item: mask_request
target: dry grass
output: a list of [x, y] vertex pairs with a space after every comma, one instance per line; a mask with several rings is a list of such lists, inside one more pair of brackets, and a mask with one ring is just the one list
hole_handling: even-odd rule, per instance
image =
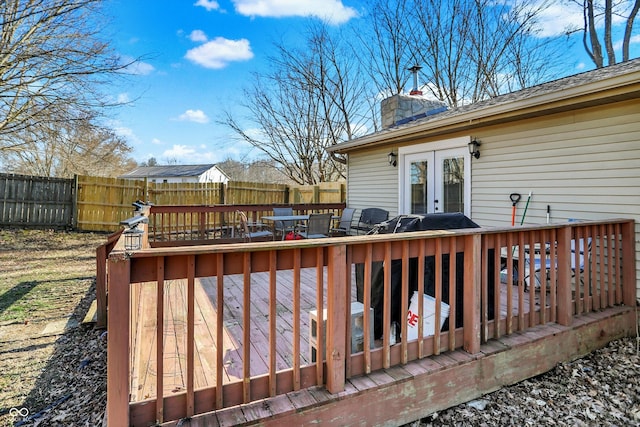
[[[9, 413], [12, 408], [27, 408], [31, 416], [57, 404], [58, 409], [64, 403], [82, 405], [77, 399], [88, 400], [94, 394], [105, 395], [103, 349], [106, 344], [101, 337], [102, 331], [95, 330], [92, 326], [79, 326], [94, 296], [95, 276], [95, 248], [105, 241], [105, 235], [44, 230], [0, 230], [0, 342], [0, 426], [12, 425], [17, 419]], [[34, 418], [25, 425], [76, 425], [69, 414], [59, 413], [57, 420], [42, 422], [43, 416]], [[57, 330], [45, 329], [56, 324], [61, 327]], [[94, 425], [88, 419], [80, 425]], [[87, 381], [96, 385], [95, 391]]]

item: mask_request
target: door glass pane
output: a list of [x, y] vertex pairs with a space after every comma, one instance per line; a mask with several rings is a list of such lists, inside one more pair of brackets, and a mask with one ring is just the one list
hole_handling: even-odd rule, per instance
[[447, 158], [443, 159], [442, 170], [442, 184], [443, 212], [464, 212], [464, 157], [455, 157], [453, 158]]
[[411, 185], [411, 214], [427, 214], [428, 177], [427, 173], [428, 171], [428, 161], [419, 161], [417, 162], [412, 162], [410, 167]]

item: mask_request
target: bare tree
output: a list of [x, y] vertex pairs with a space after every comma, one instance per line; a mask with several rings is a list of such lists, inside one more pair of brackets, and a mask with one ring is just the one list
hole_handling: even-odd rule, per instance
[[640, 0], [623, 0], [619, 1], [607, 0], [603, 2], [591, 0], [572, 0], [572, 2], [580, 6], [583, 11], [583, 27], [578, 29], [568, 29], [568, 33], [579, 31], [582, 32], [582, 41], [585, 50], [597, 68], [617, 63], [613, 40], [613, 27], [614, 17], [625, 21], [622, 45], [622, 62], [629, 60], [629, 48], [634, 22], [640, 8]]
[[356, 30], [356, 36], [358, 43], [354, 50], [362, 60], [366, 71], [377, 92], [389, 96], [402, 93], [408, 80], [408, 75], [406, 71], [408, 64], [413, 64], [418, 59], [412, 52], [410, 42], [410, 33], [411, 29], [407, 17], [412, 15], [409, 3], [404, 1], [390, 2], [383, 0], [377, 0], [371, 3], [370, 10], [367, 17]]
[[276, 164], [273, 160], [258, 160], [248, 163], [244, 163], [230, 159], [224, 160], [216, 165], [227, 174], [231, 180], [235, 181], [254, 182], [263, 182], [285, 184], [292, 183], [289, 179]]
[[70, 177], [76, 174], [82, 175], [105, 176], [116, 176], [120, 175], [136, 166], [135, 161], [129, 157], [132, 148], [121, 138], [111, 131], [93, 124], [89, 116], [84, 119], [77, 119], [72, 122], [40, 123], [29, 127], [19, 133], [22, 150], [8, 150], [0, 151], [0, 157], [5, 165], [5, 169], [11, 172], [44, 176]]
[[300, 184], [315, 184], [321, 182], [334, 181], [344, 176], [344, 159], [327, 154], [326, 148], [339, 142], [353, 138], [368, 119], [361, 113], [362, 105], [363, 82], [360, 77], [359, 64], [339, 41], [339, 37], [333, 37], [324, 24], [314, 24], [309, 27], [304, 47], [292, 48], [281, 44], [277, 46], [277, 55], [269, 59], [273, 70], [264, 74], [256, 75], [253, 86], [245, 91], [245, 106], [249, 114], [249, 120], [259, 128], [258, 132], [252, 133], [244, 128], [237, 119], [228, 114], [225, 123], [240, 137], [251, 144], [280, 166], [285, 174], [293, 181]]
[[99, 7], [102, 0], [3, 0], [0, 4], [0, 152], [11, 151], [15, 153], [23, 151], [33, 143], [31, 137], [35, 135], [46, 136], [42, 129], [55, 132], [57, 126], [61, 132], [68, 132], [73, 123], [77, 122], [85, 126], [87, 116], [91, 117], [92, 126], [95, 130], [97, 111], [103, 112], [106, 107], [113, 105], [100, 89], [129, 64], [123, 64], [118, 57], [111, 52], [107, 42], [101, 41], [99, 23], [103, 21]]
[[426, 88], [436, 98], [447, 103], [453, 107], [475, 102], [546, 80], [554, 71], [547, 63], [539, 61], [541, 53], [549, 54], [550, 45], [549, 40], [536, 39], [535, 35], [537, 19], [549, 2], [496, 2], [492, 0], [453, 0], [446, 2], [431, 0], [413, 0], [413, 10], [417, 11], [411, 33], [407, 37], [412, 43], [412, 49], [423, 65], [423, 72], [428, 82]]

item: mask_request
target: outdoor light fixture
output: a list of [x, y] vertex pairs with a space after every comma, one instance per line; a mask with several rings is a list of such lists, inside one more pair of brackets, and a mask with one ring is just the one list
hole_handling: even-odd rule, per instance
[[142, 242], [144, 231], [135, 227], [127, 229], [123, 232], [124, 240], [124, 244], [125, 250], [130, 251], [134, 251], [142, 249]]
[[477, 159], [480, 157], [479, 146], [482, 144], [474, 138], [468, 145], [469, 153], [474, 157]]
[[134, 251], [142, 249], [142, 245], [144, 233], [144, 230], [138, 228], [138, 224], [148, 224], [149, 218], [143, 215], [138, 215], [121, 221], [120, 224], [125, 226], [126, 228], [123, 232], [124, 247], [126, 251]]
[[392, 151], [388, 155], [388, 161], [389, 165], [393, 166], [394, 168], [397, 164], [397, 154]]

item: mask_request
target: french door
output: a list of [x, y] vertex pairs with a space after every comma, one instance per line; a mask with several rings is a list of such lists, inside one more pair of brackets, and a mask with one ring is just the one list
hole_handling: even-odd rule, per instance
[[470, 217], [470, 158], [467, 147], [463, 147], [403, 154], [401, 172], [400, 211], [404, 213], [417, 214], [448, 212], [461, 212]]

